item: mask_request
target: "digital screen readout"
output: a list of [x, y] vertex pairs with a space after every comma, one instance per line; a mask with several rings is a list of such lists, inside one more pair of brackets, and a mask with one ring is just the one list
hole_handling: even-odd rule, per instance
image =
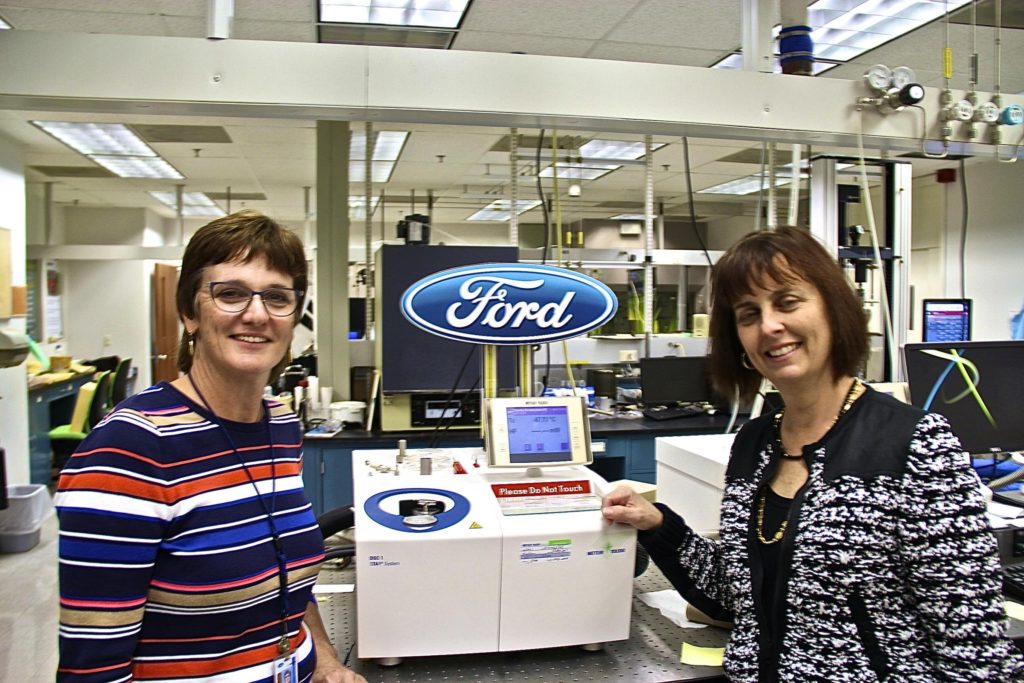
[[508, 407], [507, 412], [507, 419], [509, 446], [510, 463], [527, 465], [534, 463], [570, 462], [572, 458], [570, 443], [568, 407], [564, 406], [541, 406], [537, 407]]

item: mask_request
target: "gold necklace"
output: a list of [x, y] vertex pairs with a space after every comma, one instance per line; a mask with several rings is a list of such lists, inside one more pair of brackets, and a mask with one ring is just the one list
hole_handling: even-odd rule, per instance
[[[851, 407], [857, 397], [857, 390], [860, 385], [860, 379], [855, 377], [844, 399], [842, 406], [832, 421], [827, 431], [832, 429], [839, 420]], [[792, 454], [787, 453], [782, 443], [781, 425], [785, 412], [785, 406], [775, 415], [774, 424], [777, 446], [781, 457], [785, 459], [795, 460], [803, 458], [803, 453]]]
[[774, 534], [770, 540], [764, 536], [764, 519], [767, 495], [767, 487], [765, 487], [758, 501], [756, 532], [759, 541], [765, 545], [770, 545], [779, 542], [783, 537], [788, 524], [788, 519], [784, 519], [778, 529]]
[[[788, 519], [783, 520], [780, 526], [770, 539], [764, 536], [764, 520], [768, 489], [766, 485], [760, 495], [757, 505], [756, 532], [758, 540], [765, 545], [771, 545], [782, 540], [788, 525]], [[845, 397], [844, 402], [830, 426], [829, 431], [850, 408], [856, 399], [856, 393], [860, 383], [859, 378], [855, 378]], [[778, 449], [781, 457], [788, 459], [799, 459], [803, 457], [802, 453], [794, 455], [785, 452], [782, 444], [781, 423], [786, 408], [782, 408], [775, 416], [774, 424]]]

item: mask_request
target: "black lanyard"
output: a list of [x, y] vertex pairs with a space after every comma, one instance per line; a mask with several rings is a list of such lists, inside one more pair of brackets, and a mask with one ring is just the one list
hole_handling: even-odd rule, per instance
[[259, 490], [256, 482], [239, 452], [229, 431], [214, 412], [189, 373], [186, 376], [203, 405], [213, 418], [213, 422], [220, 428], [228, 442], [231, 449], [253, 487], [267, 520], [271, 535], [278, 567], [279, 593], [281, 604], [281, 638], [277, 645], [279, 654], [286, 654], [291, 650], [288, 635], [289, 601], [287, 579], [287, 561], [282, 542], [273, 517], [276, 505], [276, 464], [273, 453], [274, 448], [270, 425], [269, 412], [264, 405], [263, 421], [266, 427], [268, 445], [270, 452], [272, 489], [271, 494], [271, 503], [269, 509]]

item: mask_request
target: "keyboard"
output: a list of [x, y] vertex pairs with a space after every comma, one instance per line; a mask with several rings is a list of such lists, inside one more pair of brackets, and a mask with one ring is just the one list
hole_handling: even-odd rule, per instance
[[658, 421], [691, 417], [705, 414], [704, 407], [697, 405], [687, 405], [685, 406], [654, 406], [648, 407], [643, 410], [643, 415], [647, 418]]
[[1003, 585], [1003, 591], [1005, 596], [1024, 602], [1024, 563], [1004, 566], [1002, 569]]

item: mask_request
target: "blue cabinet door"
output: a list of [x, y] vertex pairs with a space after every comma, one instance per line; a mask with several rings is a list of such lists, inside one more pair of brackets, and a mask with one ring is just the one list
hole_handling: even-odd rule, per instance
[[322, 497], [323, 469], [322, 458], [322, 449], [320, 444], [310, 444], [307, 440], [303, 445], [303, 462], [302, 477], [304, 488], [304, 493], [312, 506], [315, 514], [319, 515], [323, 512]]
[[322, 512], [326, 512], [342, 506], [349, 506], [353, 504], [352, 461], [352, 448], [334, 445], [329, 445], [322, 448], [323, 466], [322, 497]]

